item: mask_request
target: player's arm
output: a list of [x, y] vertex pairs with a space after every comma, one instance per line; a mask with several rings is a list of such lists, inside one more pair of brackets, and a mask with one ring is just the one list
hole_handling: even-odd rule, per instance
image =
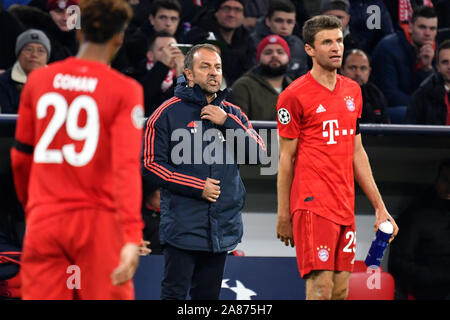
[[381, 223], [389, 219], [394, 227], [394, 231], [390, 241], [395, 237], [399, 230], [394, 219], [390, 215], [386, 208], [374, 179], [368, 157], [362, 144], [361, 134], [355, 134], [355, 141], [353, 162], [355, 179], [362, 189], [375, 209], [376, 220], [374, 226], [374, 230], [376, 231]]
[[139, 247], [142, 242], [142, 235], [143, 223], [141, 214], [142, 182], [140, 172], [140, 158], [142, 135], [142, 125], [138, 116], [143, 116], [143, 91], [141, 86], [136, 83], [129, 86], [119, 102], [118, 107], [115, 111], [116, 115], [111, 126], [111, 137], [112, 153], [111, 157], [113, 173], [113, 190], [115, 197], [116, 209], [121, 224], [124, 243], [120, 253], [120, 260], [118, 265], [111, 274], [111, 280], [114, 285], [120, 285], [130, 280], [133, 276], [137, 268], [139, 259]]
[[25, 208], [28, 198], [28, 186], [31, 167], [33, 159], [34, 143], [34, 120], [31, 102], [30, 89], [32, 81], [30, 80], [24, 87], [21, 96], [18, 113], [18, 117], [16, 125], [15, 138], [11, 151], [11, 162], [15, 188], [18, 199], [24, 208]]
[[291, 187], [294, 175], [294, 163], [297, 151], [297, 147], [298, 139], [290, 139], [279, 136], [279, 148], [280, 156], [278, 169], [277, 184], [278, 212], [277, 224], [276, 229], [278, 238], [288, 246], [290, 241], [291, 246], [293, 247], [294, 243], [290, 210], [290, 201]]

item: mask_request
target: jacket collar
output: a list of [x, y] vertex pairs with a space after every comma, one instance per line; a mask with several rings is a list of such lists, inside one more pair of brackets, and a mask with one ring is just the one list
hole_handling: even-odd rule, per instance
[[[177, 79], [177, 84], [175, 88], [174, 94], [178, 97], [185, 101], [198, 105], [202, 107], [208, 105], [205, 94], [204, 93], [198, 84], [195, 84], [194, 87], [189, 87], [186, 79], [184, 75], [180, 75]], [[216, 97], [210, 104], [219, 106], [226, 98], [230, 91], [228, 88], [217, 92]]]

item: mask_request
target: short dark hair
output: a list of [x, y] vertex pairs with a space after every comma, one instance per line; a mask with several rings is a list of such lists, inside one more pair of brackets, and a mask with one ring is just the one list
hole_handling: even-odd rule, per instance
[[436, 56], [439, 62], [439, 55], [442, 50], [446, 49], [450, 49], [450, 39], [446, 39], [448, 40], [443, 41], [439, 46], [436, 52]]
[[81, 30], [87, 41], [101, 44], [107, 42], [116, 34], [124, 31], [132, 17], [132, 10], [129, 4], [124, 0], [81, 0], [79, 4], [81, 13]]
[[201, 49], [206, 49], [215, 52], [220, 56], [220, 52], [219, 51], [214, 45], [207, 43], [201, 43], [203, 44], [198, 44], [192, 47], [187, 53], [185, 57], [184, 64], [184, 68], [186, 69], [193, 70], [193, 57], [195, 53]]
[[153, 49], [153, 46], [157, 38], [161, 38], [159, 37], [166, 38], [175, 38], [174, 35], [171, 34], [166, 31], [162, 31], [158, 32], [154, 32], [150, 38], [148, 40], [148, 49], [151, 50]]
[[322, 30], [326, 30], [339, 29], [343, 32], [341, 21], [337, 17], [328, 15], [318, 15], [311, 18], [304, 23], [302, 31], [302, 35], [304, 42], [314, 48], [315, 35]]
[[342, 62], [342, 66], [345, 66], [346, 61], [349, 56], [353, 54], [362, 56], [366, 57], [369, 62], [369, 66], [370, 64], [370, 58], [367, 53], [360, 49], [358, 49], [354, 48], [356, 49], [351, 49], [344, 52]]
[[428, 18], [437, 18], [437, 14], [434, 8], [433, 7], [423, 6], [418, 6], [413, 12], [413, 14], [411, 18], [410, 23], [414, 23], [419, 17]]
[[265, 17], [270, 19], [276, 11], [280, 11], [290, 13], [296, 13], [296, 9], [292, 2], [289, 0], [271, 0], [269, 6], [267, 13]]
[[150, 9], [150, 14], [154, 17], [161, 8], [164, 9], [177, 11], [181, 16], [182, 7], [180, 3], [176, 0], [156, 0], [152, 2]]

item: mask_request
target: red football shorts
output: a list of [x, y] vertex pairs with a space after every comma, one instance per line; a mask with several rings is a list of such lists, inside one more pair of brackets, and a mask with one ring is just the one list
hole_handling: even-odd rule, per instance
[[88, 209], [83, 211], [68, 211], [48, 219], [39, 221], [33, 221], [33, 215], [27, 223], [27, 228], [25, 236], [21, 269], [22, 283], [22, 299], [49, 299], [53, 300], [78, 299], [103, 299], [107, 300], [118, 299], [134, 299], [134, 288], [131, 280], [120, 286], [113, 286], [111, 279], [111, 275], [114, 269], [118, 266], [120, 253], [123, 244], [118, 218], [111, 212]]
[[299, 210], [294, 213], [292, 217], [293, 234], [295, 243], [298, 267], [302, 279], [313, 270], [347, 271], [352, 272], [354, 263], [356, 245], [355, 228], [355, 224], [348, 226], [340, 225], [307, 210]]

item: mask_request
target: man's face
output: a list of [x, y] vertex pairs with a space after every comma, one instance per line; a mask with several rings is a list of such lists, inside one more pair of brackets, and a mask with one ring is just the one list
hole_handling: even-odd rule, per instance
[[32, 71], [38, 68], [46, 65], [48, 53], [43, 45], [36, 43], [29, 43], [23, 47], [18, 57], [18, 60], [22, 68], [27, 75]]
[[222, 4], [219, 8], [215, 13], [216, 18], [218, 23], [221, 28], [228, 30], [233, 30], [238, 28], [243, 25], [244, 17], [244, 8], [242, 4], [238, 1], [230, 0], [231, 1], [226, 1], [222, 3]]
[[283, 66], [287, 66], [289, 62], [289, 58], [288, 55], [282, 46], [278, 44], [267, 44], [262, 51], [260, 57], [259, 64], [267, 67], [270, 69], [275, 70]]
[[438, 71], [441, 75], [446, 83], [450, 83], [450, 49], [444, 49], [440, 51], [438, 59], [437, 68]]
[[269, 18], [265, 19], [266, 24], [270, 30], [272, 34], [275, 34], [283, 36], [288, 36], [292, 35], [296, 20], [295, 19], [295, 12], [291, 13], [286, 12], [282, 11], [275, 11], [273, 15]]
[[341, 70], [343, 75], [350, 78], [355, 81], [361, 86], [367, 83], [370, 75], [371, 69], [367, 57], [359, 54], [351, 54], [347, 57], [346, 61]]
[[163, 61], [162, 56], [166, 53], [164, 53], [163, 49], [169, 47], [172, 43], [177, 43], [174, 37], [158, 37], [154, 42], [152, 48], [151, 47], [147, 53], [148, 60], [155, 62], [158, 61]]
[[200, 49], [196, 51], [193, 57], [193, 70], [185, 69], [185, 72], [189, 82], [189, 86], [193, 86], [197, 83], [206, 94], [213, 94], [219, 91], [222, 81], [222, 64], [220, 56], [215, 52], [211, 50], [207, 49]]
[[323, 68], [330, 71], [333, 71], [341, 67], [342, 61], [342, 56], [344, 48], [343, 43], [343, 35], [341, 29], [333, 29], [329, 30], [323, 30], [319, 32], [315, 35], [314, 48], [308, 45], [305, 46], [306, 51], [313, 59], [318, 64]]
[[430, 43], [434, 42], [437, 32], [438, 18], [432, 18], [418, 17], [413, 23], [409, 24], [408, 29], [412, 40], [416, 46], [420, 47], [426, 43]]
[[155, 16], [150, 15], [149, 18], [151, 24], [156, 32], [160, 32], [164, 31], [172, 35], [175, 35], [180, 19], [179, 13], [175, 10], [170, 10], [162, 8], [157, 11]]
[[[68, 13], [68, 10], [64, 9], [57, 8], [49, 11], [51, 17], [61, 31], [68, 31], [72, 30], [69, 27], [67, 22], [71, 14]], [[74, 12], [71, 13], [74, 14]]]
[[343, 30], [345, 30], [345, 29], [348, 24], [350, 20], [350, 15], [346, 12], [342, 10], [329, 10], [325, 12], [322, 14], [327, 15], [331, 15], [336, 17], [341, 21]]
[[450, 200], [450, 167], [443, 167], [438, 178], [436, 185], [436, 190], [438, 194], [439, 198], [443, 199], [444, 200]]

